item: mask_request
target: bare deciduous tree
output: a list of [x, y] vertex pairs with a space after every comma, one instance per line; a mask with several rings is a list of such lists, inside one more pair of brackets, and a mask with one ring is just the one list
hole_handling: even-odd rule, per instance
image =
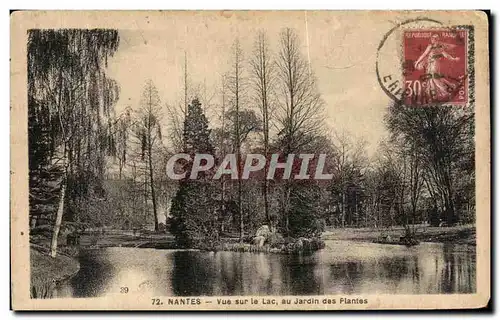
[[[278, 129], [278, 138], [283, 148], [283, 153], [286, 155], [294, 153], [313, 141], [316, 137], [320, 135], [323, 128], [322, 120], [323, 102], [317, 89], [315, 81], [308, 64], [300, 50], [299, 38], [293, 29], [287, 28], [280, 33], [279, 49], [276, 62], [277, 70], [277, 80], [276, 84], [278, 97], [276, 118]], [[284, 187], [283, 206], [283, 212], [285, 220], [285, 230], [289, 231], [289, 216], [290, 183], [286, 182]]]
[[[269, 41], [264, 31], [260, 31], [257, 35], [254, 44], [253, 56], [250, 60], [253, 90], [254, 90], [254, 101], [259, 107], [262, 124], [263, 146], [265, 158], [267, 158], [269, 152], [270, 116], [272, 112], [272, 95], [274, 87], [275, 75], [275, 67], [269, 47]], [[263, 184], [264, 210], [268, 224], [272, 225], [269, 209], [268, 188], [268, 180], [264, 177]], [[267, 165], [263, 176], [267, 177]]]
[[[236, 39], [232, 46], [232, 53], [231, 70], [228, 74], [227, 78], [228, 82], [228, 88], [230, 95], [230, 100], [233, 110], [234, 122], [233, 120], [234, 128], [233, 134], [234, 140], [234, 150], [236, 154], [237, 163], [241, 164], [241, 148], [240, 115], [240, 110], [242, 109], [243, 95], [245, 85], [244, 66], [243, 53], [239, 39]], [[237, 192], [238, 214], [240, 221], [240, 241], [243, 241], [244, 233], [244, 220], [242, 208], [242, 190], [241, 179], [237, 179]]]
[[293, 29], [287, 28], [282, 31], [280, 35], [280, 47], [277, 58], [277, 86], [278, 104], [277, 121], [280, 128], [279, 136], [281, 136], [283, 140], [285, 148], [285, 154], [292, 153], [308, 143], [322, 132], [323, 126], [322, 119], [324, 104], [317, 89], [315, 78], [311, 72], [308, 63], [304, 58], [300, 50], [300, 44], [299, 39], [296, 33]]
[[159, 231], [158, 218], [157, 197], [155, 187], [155, 179], [154, 158], [158, 147], [161, 146], [162, 135], [161, 130], [161, 111], [159, 94], [155, 86], [150, 79], [146, 84], [143, 91], [140, 104], [142, 105], [138, 113], [138, 118], [136, 124], [136, 132], [137, 136], [140, 140], [141, 150], [141, 159], [145, 161], [147, 167], [151, 197], [153, 208], [155, 231]]

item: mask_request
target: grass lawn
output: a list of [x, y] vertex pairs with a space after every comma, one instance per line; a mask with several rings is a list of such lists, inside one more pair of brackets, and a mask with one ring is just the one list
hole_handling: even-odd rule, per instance
[[[416, 226], [416, 237], [419, 241], [430, 242], [440, 242], [444, 243], [449, 242], [476, 245], [476, 229], [474, 225], [460, 225], [462, 226], [443, 227]], [[401, 225], [396, 227], [384, 228], [377, 229], [373, 228], [345, 228], [343, 229], [327, 227], [327, 230], [323, 233], [322, 238], [324, 240], [346, 240], [369, 241], [374, 241], [382, 235], [386, 236], [388, 235], [393, 238], [402, 237], [404, 233], [404, 229]]]
[[52, 296], [52, 290], [57, 282], [67, 279], [79, 271], [79, 264], [76, 259], [59, 253], [55, 258], [52, 258], [46, 248], [40, 246], [32, 245], [30, 249], [31, 284], [31, 293], [33, 298], [47, 298]]
[[79, 270], [79, 264], [74, 258], [60, 254], [57, 255], [56, 258], [52, 258], [48, 252], [44, 252], [38, 248], [31, 247], [30, 252], [30, 256], [31, 276], [35, 278], [44, 278], [58, 281], [74, 274]]

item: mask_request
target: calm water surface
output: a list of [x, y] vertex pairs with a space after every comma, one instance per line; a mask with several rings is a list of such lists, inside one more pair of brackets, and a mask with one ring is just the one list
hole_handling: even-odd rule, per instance
[[471, 293], [476, 291], [476, 254], [474, 246], [448, 244], [426, 243], [410, 248], [401, 246], [345, 241], [326, 241], [326, 248], [308, 256], [294, 256], [262, 253], [210, 252], [129, 248], [110, 248], [84, 252], [80, 258], [81, 269], [77, 275], [56, 289], [56, 297], [93, 297], [119, 293], [122, 287], [128, 287], [129, 292], [147, 292], [153, 295], [173, 296], [248, 295], [300, 295], [393, 293], [412, 294], [441, 293]]

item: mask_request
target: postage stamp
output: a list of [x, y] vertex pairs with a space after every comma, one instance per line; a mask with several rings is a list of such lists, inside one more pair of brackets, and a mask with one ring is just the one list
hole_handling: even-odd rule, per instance
[[418, 30], [403, 30], [403, 36], [404, 68], [403, 72], [404, 78], [404, 101], [405, 105], [420, 106], [437, 104], [466, 105], [468, 96], [467, 66], [468, 60], [468, 29], [420, 29]]

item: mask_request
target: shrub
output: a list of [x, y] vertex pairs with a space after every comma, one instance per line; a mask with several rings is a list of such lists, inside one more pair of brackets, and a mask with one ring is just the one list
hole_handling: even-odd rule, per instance
[[285, 244], [285, 240], [283, 236], [279, 233], [275, 232], [276, 233], [271, 233], [267, 239], [266, 242], [271, 248], [278, 248], [282, 245]]

